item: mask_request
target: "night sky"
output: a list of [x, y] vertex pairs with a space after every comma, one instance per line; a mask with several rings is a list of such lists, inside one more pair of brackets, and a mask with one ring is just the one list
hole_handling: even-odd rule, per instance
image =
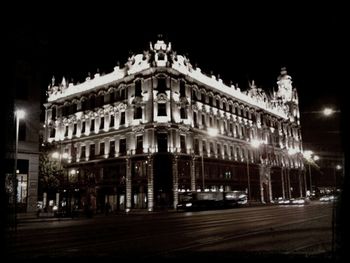
[[294, 6], [277, 4], [273, 6], [246, 6], [242, 7], [202, 4], [196, 7], [188, 7], [184, 3], [176, 2], [169, 6], [153, 3], [145, 4], [142, 8], [135, 3], [139, 8], [135, 11], [132, 5], [123, 7], [88, 4], [81, 6], [74, 6], [62, 4], [30, 12], [16, 12], [17, 23], [10, 26], [12, 34], [21, 38], [18, 50], [39, 60], [42, 72], [42, 91], [46, 89], [53, 74], [59, 82], [62, 77], [82, 82], [90, 71], [93, 76], [97, 69], [101, 72], [110, 73], [119, 60], [122, 66], [131, 52], [138, 53], [149, 47], [149, 41], [156, 42], [158, 34], [163, 34], [164, 40], [172, 42], [172, 47], [179, 54], [187, 54], [192, 64], [196, 64], [206, 73], [220, 74], [223, 81], [237, 83], [242, 90], [246, 89], [249, 81], [254, 79], [257, 85], [265, 90], [276, 88], [276, 81], [282, 66], [286, 66], [299, 93], [304, 143], [323, 144], [327, 147], [339, 148], [341, 144], [339, 133], [341, 131], [339, 114], [330, 119], [326, 119], [320, 115], [308, 112], [321, 110], [325, 105], [340, 109], [343, 101], [345, 83], [341, 73], [345, 47], [344, 20], [341, 7], [334, 4], [321, 4], [305, 6]]

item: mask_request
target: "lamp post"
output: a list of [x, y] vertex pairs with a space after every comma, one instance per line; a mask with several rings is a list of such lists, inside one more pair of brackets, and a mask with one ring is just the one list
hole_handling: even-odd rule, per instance
[[[62, 161], [62, 159], [68, 159], [68, 157], [69, 157], [67, 153], [63, 153], [62, 155], [61, 149], [62, 150], [60, 146], [60, 150], [59, 152], [57, 151], [52, 153], [52, 158], [57, 160], [58, 158], [59, 165], [59, 169], [62, 170], [63, 170]], [[67, 198], [68, 196], [68, 192], [69, 176], [67, 172], [67, 179], [66, 177], [67, 183]], [[68, 199], [66, 202], [66, 207], [68, 210]], [[58, 206], [59, 208], [59, 204], [55, 204]]]
[[[248, 201], [252, 200], [251, 199], [251, 192], [250, 181], [250, 177], [249, 160], [249, 154], [247, 154], [247, 178], [248, 194]], [[262, 142], [258, 140], [254, 139], [250, 142], [250, 143], [253, 148], [259, 148], [259, 147]]]
[[311, 166], [311, 162], [312, 160], [316, 161], [319, 160], [319, 156], [315, 155], [316, 156], [312, 156], [314, 153], [311, 151], [309, 150], [307, 150], [303, 152], [303, 155], [306, 160], [307, 160], [308, 164], [309, 175], [310, 189], [310, 195], [312, 195], [312, 179]]
[[17, 202], [17, 167], [18, 149], [18, 145], [19, 125], [19, 120], [25, 117], [25, 112], [22, 110], [17, 110], [15, 111], [16, 129], [15, 146], [14, 163], [13, 182], [13, 199], [14, 219], [14, 225], [16, 230], [17, 220], [17, 210], [16, 212], [17, 206], [16, 208]]
[[334, 183], [335, 195], [337, 191], [337, 179], [336, 175], [337, 176], [336, 172], [342, 169], [342, 166], [338, 164], [334, 167]]

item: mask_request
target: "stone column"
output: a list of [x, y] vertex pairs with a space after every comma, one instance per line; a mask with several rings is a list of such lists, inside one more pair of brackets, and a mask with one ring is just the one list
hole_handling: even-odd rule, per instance
[[292, 198], [291, 193], [290, 178], [290, 169], [288, 166], [287, 171], [287, 184], [288, 190], [287, 188], [288, 192], [288, 197], [289, 199]]
[[148, 207], [148, 211], [153, 211], [154, 207], [154, 190], [153, 171], [153, 159], [152, 155], [148, 155], [147, 160], [148, 164], [147, 165], [147, 197]]
[[269, 166], [268, 171], [268, 179], [269, 195], [269, 202], [272, 202], [273, 197], [272, 192], [271, 176], [271, 169]]
[[131, 161], [130, 157], [127, 157], [126, 160], [126, 212], [129, 212], [131, 208], [132, 189], [131, 174]]
[[302, 184], [303, 186], [302, 181], [301, 169], [298, 169], [298, 177], [299, 183], [300, 197], [303, 197], [303, 187]]
[[264, 170], [265, 172], [264, 166], [262, 163], [259, 167], [259, 184], [260, 190], [261, 202], [264, 203], [265, 203], [264, 194], [264, 186], [263, 186], [265, 177]]
[[304, 185], [305, 193], [305, 197], [307, 197], [307, 183], [306, 174], [306, 170], [304, 166], [303, 173], [303, 177]]
[[282, 196], [284, 200], [286, 198], [285, 193], [285, 188], [284, 175], [283, 171], [284, 171], [283, 167], [281, 167], [281, 175], [282, 189]]
[[176, 209], [178, 202], [178, 157], [175, 153], [175, 155], [173, 155], [172, 165], [173, 181], [173, 205], [174, 209]]

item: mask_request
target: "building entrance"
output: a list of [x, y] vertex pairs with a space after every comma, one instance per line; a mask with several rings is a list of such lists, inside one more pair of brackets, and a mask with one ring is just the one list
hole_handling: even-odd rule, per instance
[[155, 209], [165, 209], [172, 208], [173, 202], [173, 198], [172, 167], [171, 154], [156, 154], [154, 160], [154, 191]]

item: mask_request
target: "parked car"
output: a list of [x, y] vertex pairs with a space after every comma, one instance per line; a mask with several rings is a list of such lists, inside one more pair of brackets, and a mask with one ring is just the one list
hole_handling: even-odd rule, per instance
[[336, 202], [338, 200], [338, 196], [334, 195], [326, 195], [322, 196], [319, 200], [319, 201], [324, 202]]

